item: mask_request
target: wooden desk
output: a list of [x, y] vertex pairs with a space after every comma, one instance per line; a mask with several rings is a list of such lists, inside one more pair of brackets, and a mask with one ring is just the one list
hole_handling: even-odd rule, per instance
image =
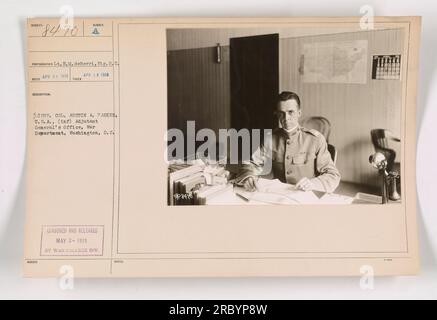
[[353, 197], [359, 192], [370, 194], [374, 195], [381, 196], [381, 191], [380, 187], [376, 187], [359, 184], [350, 182], [345, 182], [341, 181], [335, 192], [339, 194]]
[[[354, 198], [358, 192], [366, 193], [374, 195], [378, 195], [378, 189], [353, 183], [345, 182], [341, 182], [335, 193], [324, 198], [326, 201], [315, 202], [314, 204], [347, 204], [348, 201], [352, 202]], [[261, 202], [253, 200], [249, 201], [237, 195], [231, 188], [223, 193], [218, 195], [211, 199], [207, 201], [206, 205], [269, 205], [269, 203]], [[322, 198], [326, 193], [316, 191], [315, 193], [318, 198]], [[332, 202], [328, 201], [331, 200]]]

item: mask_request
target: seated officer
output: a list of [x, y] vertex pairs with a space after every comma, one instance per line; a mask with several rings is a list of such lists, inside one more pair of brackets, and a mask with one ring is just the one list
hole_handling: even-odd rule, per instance
[[296, 93], [285, 91], [280, 94], [276, 107], [275, 114], [278, 118], [281, 128], [274, 129], [270, 138], [252, 155], [252, 159], [241, 166], [236, 182], [244, 186], [246, 190], [253, 191], [258, 190], [257, 177], [261, 174], [263, 163], [270, 157], [273, 176], [283, 182], [291, 184], [295, 184], [296, 188], [304, 191], [313, 190], [332, 192], [336, 189], [340, 181], [340, 174], [333, 162], [327, 147], [327, 142], [321, 133], [313, 129], [308, 129], [300, 126], [298, 121], [301, 116], [300, 99]]

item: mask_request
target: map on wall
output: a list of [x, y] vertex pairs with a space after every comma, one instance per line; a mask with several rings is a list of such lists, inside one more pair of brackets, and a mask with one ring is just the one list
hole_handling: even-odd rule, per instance
[[308, 83], [344, 83], [365, 84], [367, 81], [367, 48], [368, 44], [367, 40], [356, 40], [354, 41], [343, 41], [308, 43], [303, 45], [303, 69], [301, 68], [303, 76], [303, 82]]

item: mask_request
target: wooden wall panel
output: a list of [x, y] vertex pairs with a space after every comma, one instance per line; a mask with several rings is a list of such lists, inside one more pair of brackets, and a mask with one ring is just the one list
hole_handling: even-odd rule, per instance
[[196, 120], [196, 129], [210, 128], [218, 133], [218, 129], [230, 127], [230, 81], [229, 76], [230, 72], [229, 59], [229, 47], [222, 47], [222, 60], [219, 64], [215, 62], [215, 47], [172, 51], [168, 52], [167, 66], [168, 70], [168, 128], [179, 128], [185, 132], [186, 124], [187, 120]]

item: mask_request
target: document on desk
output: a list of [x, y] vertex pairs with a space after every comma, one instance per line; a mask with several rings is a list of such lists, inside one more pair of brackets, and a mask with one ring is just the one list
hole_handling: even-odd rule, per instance
[[[417, 274], [419, 267], [416, 218], [415, 161], [415, 107], [420, 21], [418, 17], [377, 17], [371, 29], [363, 29], [359, 17], [315, 18], [75, 18], [74, 19], [32, 18], [27, 21], [27, 101], [28, 105], [27, 180], [24, 275], [28, 277], [55, 277], [73, 275], [77, 277], [156, 277], [279, 276], [405, 275]], [[241, 174], [238, 158], [225, 153], [234, 146], [221, 147], [236, 131], [243, 140], [246, 135], [231, 128], [250, 128], [252, 142], [259, 136], [279, 138], [277, 130], [256, 136], [256, 130], [276, 115], [281, 122], [285, 119], [265, 106], [276, 105], [279, 87], [300, 94], [303, 114], [318, 116], [321, 109], [334, 118], [329, 143], [336, 147], [339, 157], [330, 159], [325, 138], [316, 130], [298, 127], [299, 139], [279, 140], [284, 144], [273, 151], [271, 172], [278, 178], [282, 173], [289, 183], [299, 175], [307, 175], [327, 190], [342, 181], [369, 185], [379, 192], [382, 176], [391, 197], [386, 204], [344, 205], [351, 198], [330, 196], [320, 198], [311, 191], [303, 192], [277, 180], [265, 181], [261, 192], [250, 194], [240, 189], [239, 194], [263, 205], [246, 205], [228, 183]], [[371, 165], [368, 156], [375, 152], [369, 135], [371, 128], [387, 128], [399, 135], [401, 146], [394, 164], [386, 162], [391, 158], [379, 152]], [[311, 51], [309, 44], [325, 42], [332, 46], [328, 58], [336, 63], [334, 70], [342, 80], [333, 86], [328, 74], [305, 68], [320, 65], [326, 57]], [[304, 82], [304, 74], [321, 73], [322, 80], [310, 85]], [[244, 59], [244, 55], [263, 55], [265, 64], [254, 63], [253, 70], [242, 70], [261, 56]], [[378, 75], [384, 67], [387, 74], [392, 73], [389, 80], [371, 79], [372, 70]], [[388, 54], [373, 66], [370, 52]], [[360, 83], [351, 85], [348, 77], [351, 72], [360, 78]], [[286, 92], [281, 98], [296, 104], [296, 97]], [[350, 120], [358, 114], [358, 123], [341, 123], [342, 119]], [[353, 46], [358, 40], [365, 50], [356, 51]], [[394, 108], [382, 111], [380, 103]], [[352, 128], [351, 136], [343, 134]]]
[[307, 191], [297, 190], [293, 185], [282, 183], [276, 179], [274, 180], [258, 179], [258, 190], [253, 192], [247, 191], [242, 187], [236, 188], [235, 193], [247, 200], [252, 201], [271, 204], [315, 204], [319, 203], [319, 199], [312, 190]]

